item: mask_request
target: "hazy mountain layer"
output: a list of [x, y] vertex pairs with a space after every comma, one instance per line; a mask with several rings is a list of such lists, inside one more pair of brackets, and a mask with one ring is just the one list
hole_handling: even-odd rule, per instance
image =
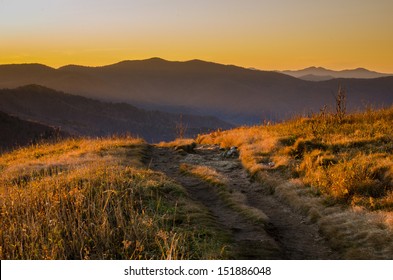
[[379, 72], [372, 71], [362, 68], [352, 69], [348, 70], [336, 71], [328, 69], [321, 67], [310, 67], [300, 70], [292, 70], [282, 71], [282, 73], [298, 78], [305, 80], [314, 81], [319, 81], [328, 80], [336, 78], [347, 78], [368, 79], [379, 78], [383, 77], [392, 76], [393, 74], [377, 73]]
[[63, 130], [73, 135], [96, 136], [105, 136], [109, 135], [130, 133], [132, 135], [141, 137], [151, 142], [174, 139], [178, 134], [176, 127], [181, 124], [184, 128], [185, 132], [185, 136], [194, 136], [197, 134], [219, 128], [225, 129], [232, 126], [214, 117], [204, 117], [189, 115], [180, 115], [154, 111], [142, 110], [125, 103], [111, 103], [93, 100], [87, 98], [63, 93], [39, 86], [32, 85], [10, 90], [0, 90], [0, 110], [17, 116], [23, 119], [33, 120], [45, 124], [59, 127]]

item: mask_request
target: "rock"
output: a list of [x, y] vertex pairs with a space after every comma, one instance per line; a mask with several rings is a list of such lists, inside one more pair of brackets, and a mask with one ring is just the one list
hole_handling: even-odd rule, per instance
[[177, 151], [189, 153], [193, 153], [195, 152], [194, 149], [196, 148], [197, 144], [194, 142], [190, 143], [192, 144], [180, 145], [175, 147], [174, 149]]
[[269, 162], [267, 165], [272, 168], [273, 167], [275, 166], [275, 163], [273, 162]]
[[232, 147], [231, 148], [227, 150], [222, 153], [221, 154], [222, 157], [227, 158], [236, 158], [240, 155], [239, 154], [237, 147], [234, 146]]
[[261, 163], [260, 165], [264, 168], [272, 168], [276, 165], [275, 164], [274, 162], [270, 162], [266, 163]]

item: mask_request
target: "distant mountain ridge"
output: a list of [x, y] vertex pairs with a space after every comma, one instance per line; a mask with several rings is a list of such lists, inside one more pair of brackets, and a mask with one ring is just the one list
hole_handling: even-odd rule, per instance
[[347, 89], [348, 110], [361, 109], [366, 104], [378, 107], [393, 105], [393, 77], [385, 77], [373, 79], [337, 79], [313, 82], [303, 80], [281, 73], [248, 69], [231, 65], [225, 65], [197, 60], [182, 62], [172, 62], [157, 58], [144, 60], [125, 61], [110, 65], [98, 67], [89, 67], [70, 65], [56, 69], [37, 64], [23, 65], [0, 65], [0, 88], [13, 88], [29, 84], [37, 84], [65, 92], [90, 98], [113, 102], [123, 102], [150, 110], [162, 110], [179, 114], [211, 115], [237, 125], [260, 123], [264, 120], [280, 120], [306, 112], [317, 111], [326, 104], [334, 105], [334, 95], [340, 85]]
[[321, 67], [317, 67], [313, 66], [313, 67], [306, 68], [301, 70], [293, 70], [279, 71], [282, 73], [298, 78], [305, 80], [314, 81], [321, 81], [333, 79], [338, 78], [347, 78], [368, 79], [380, 78], [382, 77], [393, 76], [393, 74], [380, 73], [363, 68], [359, 68], [346, 70], [337, 71], [328, 69]]
[[200, 133], [206, 132], [220, 128], [224, 130], [233, 126], [214, 117], [204, 116], [182, 115], [153, 111], [142, 110], [125, 103], [111, 103], [99, 101], [79, 96], [67, 94], [37, 85], [30, 85], [14, 89], [6, 89], [0, 90], [0, 111], [17, 116], [22, 119], [35, 121], [46, 125], [59, 127], [63, 131], [75, 136], [105, 136], [127, 134], [141, 137], [150, 142], [155, 142], [174, 139], [177, 133], [176, 128], [179, 124], [185, 126], [185, 136], [193, 137]]

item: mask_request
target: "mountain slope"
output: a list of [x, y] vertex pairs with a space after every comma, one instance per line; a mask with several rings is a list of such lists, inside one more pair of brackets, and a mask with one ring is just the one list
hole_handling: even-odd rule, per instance
[[334, 79], [334, 77], [330, 76], [316, 75], [312, 74], [308, 74], [303, 76], [297, 77], [300, 79], [308, 81], [325, 81]]
[[[264, 119], [281, 119], [304, 112], [317, 111], [326, 104], [334, 104], [334, 96], [340, 84], [347, 88], [348, 109], [357, 109], [369, 103], [379, 106], [385, 104], [389, 105], [393, 103], [393, 77], [389, 77], [367, 80], [334, 80], [319, 82], [304, 81], [281, 73], [252, 70], [229, 65], [224, 65], [196, 60], [184, 62], [171, 62], [156, 58], [147, 60], [133, 61], [124, 61], [116, 64], [100, 67], [67, 66], [57, 69], [52, 69], [41, 65], [6, 65], [0, 67], [0, 87], [15, 87], [31, 83], [38, 84], [71, 93], [108, 101], [125, 102], [146, 108], [197, 114], [210, 114], [236, 124], [257, 123]], [[39, 68], [29, 72], [25, 69], [34, 67]]]
[[[104, 136], [108, 135], [130, 133], [144, 138], [148, 141], [161, 141], [175, 138], [176, 134], [176, 127], [180, 121], [179, 115], [172, 114], [155, 111], [150, 111], [142, 110], [128, 104], [122, 103], [108, 103], [94, 100], [82, 97], [63, 93], [39, 86], [31, 85], [11, 90], [0, 90], [0, 110], [10, 114], [16, 115], [22, 118], [36, 121], [50, 125], [57, 126], [74, 135], [95, 136]], [[194, 136], [199, 133], [219, 128], [227, 128], [232, 127], [228, 124], [213, 117], [203, 117], [188, 115], [182, 115], [183, 126], [186, 126], [186, 134], [189, 136]]]
[[55, 139], [59, 137], [63, 137], [67, 136], [67, 133], [63, 132], [56, 128], [50, 127], [39, 123], [22, 120], [16, 117], [0, 112], [0, 152], [6, 150], [25, 145], [36, 143], [42, 140]]

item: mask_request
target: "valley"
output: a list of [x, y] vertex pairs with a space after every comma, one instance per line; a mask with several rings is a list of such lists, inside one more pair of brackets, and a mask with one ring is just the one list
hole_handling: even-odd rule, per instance
[[234, 126], [215, 117], [169, 113], [140, 109], [125, 103], [116, 103], [99, 101], [84, 97], [64, 93], [36, 85], [29, 85], [12, 90], [6, 89], [0, 90], [0, 111], [16, 116], [22, 119], [36, 122], [48, 126], [55, 127], [73, 137], [100, 137], [129, 134], [135, 137], [144, 137], [149, 143], [175, 139], [181, 133], [186, 137], [195, 137], [200, 133], [204, 133], [218, 129], [227, 129]]

